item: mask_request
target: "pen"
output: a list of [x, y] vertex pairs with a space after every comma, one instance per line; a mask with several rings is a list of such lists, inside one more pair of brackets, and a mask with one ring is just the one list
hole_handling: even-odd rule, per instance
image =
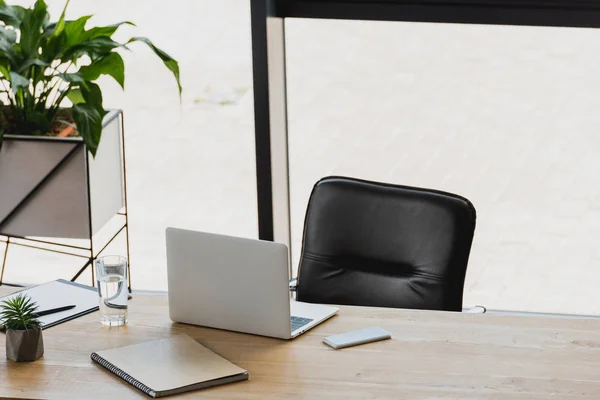
[[[76, 307], [76, 305], [67, 305], [69, 306], [65, 306], [47, 310], [41, 311], [35, 314], [37, 318], [38, 317], [48, 315], [72, 309]], [[0, 332], [5, 332], [5, 329], [6, 330], [4, 325], [0, 325]]]
[[69, 306], [65, 306], [47, 310], [42, 311], [35, 313], [37, 317], [39, 317], [56, 313], [72, 309], [76, 307], [76, 305], [67, 305]]

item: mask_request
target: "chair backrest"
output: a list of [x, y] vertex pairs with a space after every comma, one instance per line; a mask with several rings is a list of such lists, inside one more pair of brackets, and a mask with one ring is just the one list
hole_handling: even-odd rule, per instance
[[462, 309], [463, 287], [476, 221], [476, 212], [471, 202], [460, 196], [440, 191], [372, 182], [344, 177], [327, 177], [316, 183], [311, 194], [306, 213], [301, 256], [298, 274], [297, 301], [333, 304], [457, 311]]

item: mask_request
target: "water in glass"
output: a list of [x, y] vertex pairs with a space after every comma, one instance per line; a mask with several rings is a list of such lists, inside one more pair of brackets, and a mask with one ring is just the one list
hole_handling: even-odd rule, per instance
[[128, 299], [127, 278], [127, 261], [123, 257], [111, 258], [107, 256], [96, 261], [97, 282], [99, 297], [99, 306], [101, 321], [102, 324], [110, 326], [118, 326], [127, 323], [127, 303]]

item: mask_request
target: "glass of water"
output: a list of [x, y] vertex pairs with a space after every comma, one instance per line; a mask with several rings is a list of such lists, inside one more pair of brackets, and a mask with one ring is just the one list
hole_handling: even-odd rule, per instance
[[121, 256], [104, 256], [97, 259], [95, 265], [96, 275], [99, 297], [99, 307], [101, 323], [108, 326], [119, 326], [127, 323], [127, 303], [128, 299], [127, 278], [128, 263], [126, 258]]

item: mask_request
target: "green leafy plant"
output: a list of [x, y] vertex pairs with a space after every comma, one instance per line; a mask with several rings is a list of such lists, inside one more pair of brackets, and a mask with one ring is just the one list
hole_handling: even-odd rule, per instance
[[[0, 145], [5, 134], [52, 135], [69, 126], [74, 126], [92, 155], [96, 154], [102, 131], [102, 120], [105, 114], [101, 90], [95, 82], [102, 75], [111, 76], [123, 89], [125, 83], [124, 62], [118, 50], [129, 50], [128, 45], [137, 42], [144, 43], [158, 56], [174, 76], [181, 96], [180, 72], [177, 61], [144, 37], [134, 37], [122, 43], [111, 38], [122, 25], [135, 25], [129, 21], [86, 29], [87, 21], [93, 16], [87, 15], [74, 20], [65, 20], [65, 14], [70, 0], [67, 1], [58, 21], [50, 22], [45, 1], [39, 0], [30, 8], [7, 4], [4, 0], [0, 1], [0, 57]], [[65, 100], [70, 100], [72, 106], [64, 107]]]
[[0, 303], [0, 325], [4, 325], [7, 330], [26, 330], [38, 328], [40, 327], [40, 323], [35, 312], [38, 308], [36, 303], [31, 300], [27, 295], [19, 294], [12, 298], [5, 300]]

